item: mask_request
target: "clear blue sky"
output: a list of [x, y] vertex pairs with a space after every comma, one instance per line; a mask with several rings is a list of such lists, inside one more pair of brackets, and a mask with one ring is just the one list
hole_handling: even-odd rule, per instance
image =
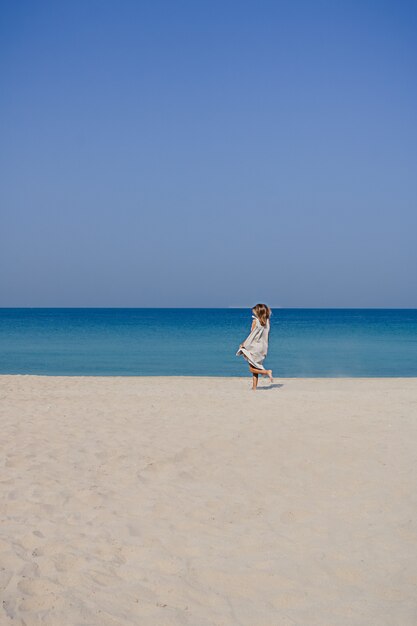
[[0, 163], [1, 169], [0, 306], [249, 306], [258, 301], [285, 307], [417, 307], [417, 1], [244, 1], [74, 0], [63, 2], [0, 0]]

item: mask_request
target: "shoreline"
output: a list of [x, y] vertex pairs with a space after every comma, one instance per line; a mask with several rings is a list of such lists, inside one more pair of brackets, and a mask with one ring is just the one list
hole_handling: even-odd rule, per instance
[[[72, 379], [153, 379], [186, 379], [197, 380], [195, 379], [208, 380], [218, 379], [221, 380], [240, 380], [251, 379], [251, 374], [237, 376], [185, 375], [157, 375], [153, 374], [145, 375], [130, 375], [82, 374], [62, 374], [24, 374], [19, 373], [15, 374], [0, 374], [0, 379], [22, 377], [44, 379], [42, 378], [59, 379], [67, 378]], [[320, 377], [316, 376], [308, 377], [303, 376], [297, 377], [286, 377], [274, 376], [274, 379], [288, 381], [306, 381], [317, 380], [322, 381], [345, 380], [417, 380], [417, 376], [324, 376]]]

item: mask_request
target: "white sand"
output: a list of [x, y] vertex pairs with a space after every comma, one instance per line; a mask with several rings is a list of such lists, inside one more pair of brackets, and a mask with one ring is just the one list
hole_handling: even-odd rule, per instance
[[284, 379], [282, 385], [252, 393], [249, 379], [1, 376], [1, 493], [0, 583], [3, 607], [0, 611], [0, 625], [101, 626], [226, 626], [416, 626], [417, 617], [417, 379]]

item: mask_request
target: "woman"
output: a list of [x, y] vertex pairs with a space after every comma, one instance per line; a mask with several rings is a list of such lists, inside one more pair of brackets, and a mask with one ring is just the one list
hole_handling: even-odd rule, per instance
[[252, 310], [252, 317], [253, 319], [250, 334], [240, 346], [236, 355], [241, 355], [249, 362], [249, 369], [253, 376], [253, 384], [252, 389], [256, 390], [258, 382], [258, 378], [259, 374], [269, 377], [271, 383], [273, 382], [272, 371], [263, 369], [263, 363], [268, 351], [268, 340], [269, 336], [271, 309], [265, 304], [257, 304]]

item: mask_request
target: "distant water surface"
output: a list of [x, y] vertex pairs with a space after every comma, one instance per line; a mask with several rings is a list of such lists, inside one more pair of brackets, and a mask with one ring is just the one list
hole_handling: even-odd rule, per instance
[[[0, 312], [0, 374], [82, 375], [169, 375], [236, 376], [247, 375], [248, 369], [244, 358], [235, 356], [236, 349], [250, 331], [251, 309], [45, 308], [2, 308]], [[417, 309], [274, 309], [271, 324], [269, 351], [265, 364], [278, 377], [336, 377], [340, 376], [369, 377], [417, 377]]]

